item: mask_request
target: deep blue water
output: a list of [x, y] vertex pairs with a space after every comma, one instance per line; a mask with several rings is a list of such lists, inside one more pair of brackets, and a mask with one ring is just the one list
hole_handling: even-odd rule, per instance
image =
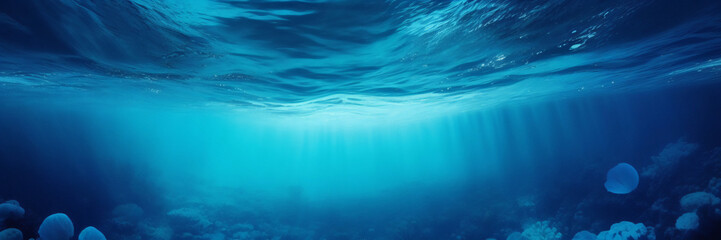
[[[110, 240], [379, 239], [481, 239], [536, 240], [721, 239], [721, 31], [721, 1], [389, 1], [73, 0], [9, 0], [0, 2], [0, 229], [18, 229], [26, 239], [56, 240], [39, 232], [49, 214], [64, 213], [72, 220], [73, 240], [88, 226], [94, 226]], [[622, 173], [609, 171], [623, 162], [633, 169]]]

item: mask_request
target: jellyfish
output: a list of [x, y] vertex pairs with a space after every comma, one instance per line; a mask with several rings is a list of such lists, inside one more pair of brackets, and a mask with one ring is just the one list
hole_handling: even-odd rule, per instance
[[686, 195], [680, 199], [680, 204], [683, 210], [690, 211], [694, 211], [699, 208], [703, 206], [710, 205], [715, 205], [721, 203], [721, 199], [720, 199], [712, 194], [705, 192], [695, 192]]
[[675, 225], [677, 229], [682, 230], [690, 230], [697, 229], [699, 226], [699, 218], [696, 212], [690, 212], [684, 214], [677, 218]]
[[74, 227], [70, 219], [66, 214], [61, 213], [57, 213], [47, 217], [42, 223], [38, 231], [39, 235], [42, 240], [69, 240], [74, 234]]
[[23, 240], [23, 236], [21, 231], [17, 229], [13, 228], [9, 228], [2, 231], [0, 231], [0, 239], [3, 240]]
[[21, 207], [20, 206], [18, 202], [13, 200], [11, 200], [4, 203], [0, 203], [0, 221], [1, 223], [4, 219], [17, 218], [23, 217], [25, 213], [25, 210]]
[[638, 186], [639, 182], [639, 177], [638, 173], [634, 167], [629, 164], [625, 163], [620, 163], [608, 171], [607, 175], [607, 179], [604, 185], [607, 190], [608, 191], [615, 194], [626, 194], [632, 192]]
[[86, 228], [80, 232], [78, 240], [106, 240], [105, 236], [98, 230], [94, 227], [91, 226]]
[[573, 240], [596, 240], [598, 236], [588, 231], [582, 231], [577, 233], [576, 233], [572, 239]]

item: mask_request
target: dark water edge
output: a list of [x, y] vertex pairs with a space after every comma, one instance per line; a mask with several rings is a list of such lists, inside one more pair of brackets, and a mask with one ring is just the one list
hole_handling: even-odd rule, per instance
[[[544, 220], [567, 240], [582, 229], [598, 233], [623, 220], [655, 228], [656, 239], [714, 239], [720, 236], [718, 205], [697, 209], [701, 224], [697, 230], [686, 231], [675, 229], [676, 218], [683, 214], [679, 201], [685, 194], [704, 191], [720, 196], [719, 188], [709, 181], [721, 173], [721, 85], [701, 85], [651, 91], [506, 105], [493, 109], [451, 116], [408, 125], [443, 127], [445, 133], [434, 143], [445, 146], [430, 151], [448, 151], [447, 167], [435, 169], [445, 174], [423, 172], [433, 163], [421, 156], [402, 164], [388, 157], [376, 170], [348, 170], [354, 168], [330, 167], [323, 171], [339, 171], [338, 175], [320, 176], [309, 182], [339, 180], [338, 186], [286, 182], [265, 165], [258, 165], [258, 171], [267, 171], [267, 182], [280, 181], [284, 184], [261, 183], [253, 188], [238, 182], [219, 184], [205, 180], [207, 173], [191, 173], [194, 169], [236, 151], [253, 151], [245, 148], [227, 149], [218, 158], [155, 159], [149, 154], [153, 148], [166, 148], [184, 153], [207, 151], [207, 146], [222, 144], [211, 126], [200, 126], [192, 136], [201, 138], [186, 143], [176, 139], [178, 132], [189, 132], [194, 130], [170, 127], [168, 132], [161, 125], [188, 118], [173, 119], [165, 115], [143, 115], [139, 121], [153, 126], [144, 133], [113, 121], [112, 109], [90, 109], [61, 103], [3, 104], [0, 113], [0, 198], [18, 200], [27, 213], [22, 219], [6, 221], [6, 226], [19, 228], [28, 237], [36, 237], [37, 228], [46, 216], [59, 211], [68, 214], [75, 223], [76, 233], [85, 226], [95, 226], [111, 239], [482, 239], [489, 238], [504, 239], [513, 232], [520, 232]], [[627, 195], [613, 195], [602, 188], [606, 171], [621, 161], [635, 166], [642, 174], [639, 188]], [[374, 137], [363, 144], [395, 142], [399, 146], [415, 140], [391, 133]], [[307, 140], [323, 142], [310, 149], [317, 152], [330, 151], [332, 144], [350, 140], [340, 137], [333, 140]], [[378, 175], [384, 167], [414, 173], [413, 177]], [[423, 142], [396, 149], [400, 155], [423, 151]], [[154, 143], [154, 136], [143, 142], [143, 134], [165, 136], [170, 144]], [[256, 146], [292, 144], [287, 141], [267, 139]], [[674, 147], [695, 146], [688, 154], [674, 155]], [[340, 194], [337, 187], [358, 188], [359, 194]], [[656, 174], [643, 175], [654, 164], [660, 166]], [[173, 173], [159, 171], [156, 165], [167, 165]], [[672, 161], [666, 165], [656, 163], [654, 158]], [[345, 171], [356, 179], [341, 179]], [[239, 159], [235, 161], [259, 161], [263, 159]], [[199, 149], [187, 149], [196, 143]]]

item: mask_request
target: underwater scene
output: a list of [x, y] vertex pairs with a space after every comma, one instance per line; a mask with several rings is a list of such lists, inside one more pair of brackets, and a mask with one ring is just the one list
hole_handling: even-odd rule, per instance
[[5, 0], [0, 1], [0, 240], [485, 240], [606, 240], [721, 239], [721, 0], [580, 1], [564, 0], [515, 1], [507, 0], [450, 1], [398, 0]]

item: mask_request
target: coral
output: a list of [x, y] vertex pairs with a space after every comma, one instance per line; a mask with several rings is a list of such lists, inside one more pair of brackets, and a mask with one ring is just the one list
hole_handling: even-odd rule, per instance
[[523, 240], [523, 237], [521, 233], [519, 232], [514, 232], [512, 233], [508, 236], [506, 240]]
[[94, 227], [90, 226], [91, 227], [87, 227], [83, 230], [80, 232], [78, 240], [106, 240], [106, 237], [98, 230]]
[[698, 215], [694, 212], [690, 212], [682, 215], [677, 219], [675, 225], [677, 229], [682, 230], [692, 230], [698, 228], [699, 224], [699, 219]]
[[561, 233], [558, 233], [556, 228], [550, 226], [549, 221], [539, 221], [524, 230], [521, 234], [523, 238], [521, 239], [532, 240], [556, 240], [561, 239], [562, 235]]
[[44, 220], [40, 226], [38, 232], [42, 240], [67, 240], [71, 238], [74, 234], [74, 227], [71, 220], [66, 214], [60, 213], [55, 214], [51, 215]]
[[680, 199], [680, 204], [683, 210], [688, 211], [693, 211], [699, 208], [706, 205], [713, 205], [720, 204], [721, 200], [712, 194], [705, 192], [695, 192], [686, 195]]
[[709, 181], [708, 186], [709, 192], [712, 194], [717, 194], [715, 195], [721, 194], [721, 178], [716, 178], [714, 177]]
[[636, 189], [639, 183], [639, 176], [635, 168], [629, 164], [625, 163], [621, 163], [610, 169], [607, 173], [607, 179], [604, 185], [607, 190], [612, 193], [619, 194], [626, 194], [631, 192]]
[[0, 240], [23, 240], [23, 235], [21, 231], [17, 229], [13, 228], [9, 228], [2, 231], [0, 231]]
[[125, 221], [136, 221], [141, 219], [144, 214], [144, 212], [142, 208], [137, 205], [132, 203], [127, 203], [129, 204], [124, 204], [116, 206], [113, 210], [112, 213], [114, 219]]
[[514, 232], [510, 234], [507, 238], [507, 240], [556, 240], [561, 239], [562, 235], [561, 233], [558, 233], [556, 228], [550, 226], [549, 221], [539, 221], [525, 228], [522, 233], [518, 232]]
[[174, 233], [173, 229], [167, 226], [152, 225], [146, 222], [139, 224], [139, 231], [144, 237], [141, 239], [156, 240], [168, 240], [172, 239]]
[[209, 234], [211, 233], [207, 233], [200, 236], [200, 239], [213, 240], [225, 240], [226, 237], [225, 236], [223, 233], [217, 233]]
[[611, 226], [610, 230], [599, 233], [596, 240], [637, 240], [642, 239], [655, 240], [655, 234], [651, 228], [647, 228], [644, 224], [640, 223], [636, 224], [626, 221], [621, 221], [623, 222], [616, 223]]
[[536, 205], [535, 202], [535, 196], [525, 196], [518, 198], [517, 201], [518, 206], [521, 207], [528, 208], [533, 207]]
[[669, 198], [664, 198], [666, 197], [658, 199], [652, 204], [651, 209], [653, 211], [655, 211], [663, 213], [668, 213], [669, 211], [665, 205], [669, 200]]
[[195, 208], [186, 207], [173, 210], [166, 214], [170, 217], [171, 223], [186, 232], [198, 234], [202, 232], [212, 225], [212, 223], [202, 210]]
[[698, 145], [693, 143], [688, 143], [682, 138], [677, 141], [677, 142], [666, 145], [662, 151], [656, 156], [652, 156], [652, 163], [642, 170], [641, 175], [645, 177], [654, 177], [664, 175], [668, 171], [676, 166], [681, 159], [688, 156], [694, 152], [698, 149]]
[[230, 230], [235, 231], [251, 231], [255, 228], [254, 227], [252, 224], [243, 223], [240, 223], [230, 226]]
[[588, 231], [582, 231], [577, 233], [573, 236], [572, 240], [596, 240], [597, 237], [598, 236]]

